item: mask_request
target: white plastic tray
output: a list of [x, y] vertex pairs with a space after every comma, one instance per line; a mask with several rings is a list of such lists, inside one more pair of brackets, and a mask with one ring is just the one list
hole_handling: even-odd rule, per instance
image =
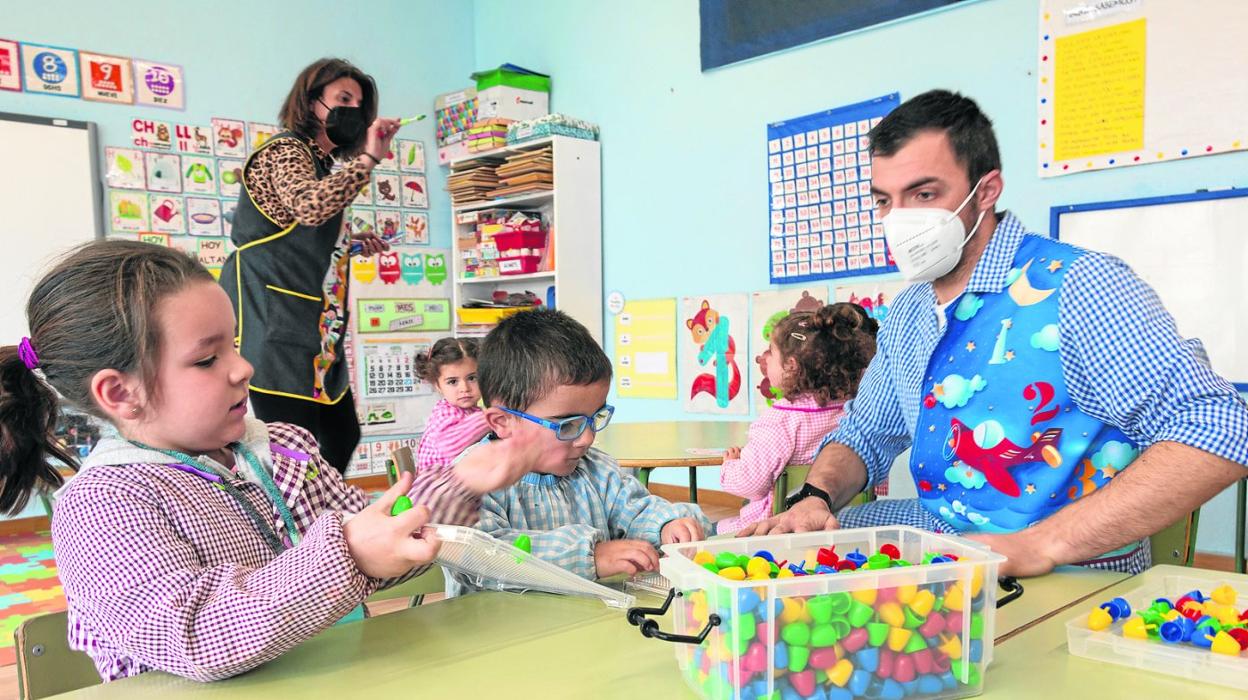
[[[1122, 635], [1123, 620], [1116, 622], [1107, 629], [1095, 631], [1087, 627], [1087, 617], [1092, 608], [1108, 600], [1113, 596], [1102, 599], [1092, 598], [1078, 617], [1066, 622], [1069, 653], [1081, 657], [1180, 677], [1200, 682], [1212, 683], [1248, 691], [1248, 652], [1235, 657], [1215, 653], [1186, 643], [1173, 644], [1151, 639], [1147, 640], [1127, 638]], [[1248, 576], [1194, 569], [1182, 576], [1168, 576], [1135, 589], [1124, 595], [1134, 612], [1147, 609], [1156, 598], [1163, 597], [1173, 601], [1196, 588], [1207, 595], [1215, 588], [1226, 583], [1240, 594], [1235, 606], [1241, 610], [1248, 604]]]
[[569, 595], [597, 597], [610, 607], [625, 609], [634, 605], [636, 597], [582, 578], [478, 530], [467, 527], [437, 524], [430, 526], [442, 543], [436, 562], [443, 567], [453, 570], [468, 578], [477, 588], [521, 592], [530, 590]]

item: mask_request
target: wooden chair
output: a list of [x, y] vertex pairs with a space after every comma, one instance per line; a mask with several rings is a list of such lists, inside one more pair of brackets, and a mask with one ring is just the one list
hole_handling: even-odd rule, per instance
[[91, 659], [85, 653], [70, 649], [67, 636], [67, 613], [63, 611], [34, 617], [19, 624], [14, 634], [19, 697], [23, 700], [32, 700], [68, 692], [101, 683], [101, 679]]

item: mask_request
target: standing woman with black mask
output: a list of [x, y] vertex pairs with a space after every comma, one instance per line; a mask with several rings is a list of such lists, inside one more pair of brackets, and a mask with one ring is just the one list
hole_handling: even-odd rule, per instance
[[[251, 405], [257, 418], [267, 422], [290, 422], [311, 431], [319, 442], [321, 454], [339, 471], [345, 471], [360, 437], [343, 345], [348, 319], [347, 301], [349, 249], [354, 240], [362, 244], [364, 256], [389, 248], [373, 232], [351, 234], [344, 222], [344, 211], [370, 179], [371, 170], [387, 155], [399, 121], [377, 117], [377, 91], [373, 79], [343, 59], [322, 59], [302, 70], [278, 114], [284, 130], [253, 151], [244, 168], [240, 195], [231, 237], [236, 249], [224, 265], [220, 281], [235, 307], [237, 345], [256, 371], [249, 385]], [[333, 161], [345, 166], [331, 175]]]

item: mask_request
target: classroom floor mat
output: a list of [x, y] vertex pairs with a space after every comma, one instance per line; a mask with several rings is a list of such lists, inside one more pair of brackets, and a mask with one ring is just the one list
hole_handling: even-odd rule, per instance
[[67, 605], [57, 573], [50, 533], [42, 532], [0, 535], [0, 666], [15, 664], [14, 631], [23, 621], [37, 615], [65, 610]]

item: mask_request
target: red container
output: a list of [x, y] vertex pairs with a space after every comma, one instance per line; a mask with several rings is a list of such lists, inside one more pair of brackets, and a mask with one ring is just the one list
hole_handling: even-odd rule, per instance
[[527, 248], [532, 249], [546, 248], [546, 231], [536, 231], [534, 232], [507, 232], [495, 234], [494, 239], [495, 245], [500, 252]]
[[509, 275], [529, 274], [537, 272], [542, 256], [538, 255], [531, 256], [501, 257], [498, 260], [499, 274], [504, 276]]

